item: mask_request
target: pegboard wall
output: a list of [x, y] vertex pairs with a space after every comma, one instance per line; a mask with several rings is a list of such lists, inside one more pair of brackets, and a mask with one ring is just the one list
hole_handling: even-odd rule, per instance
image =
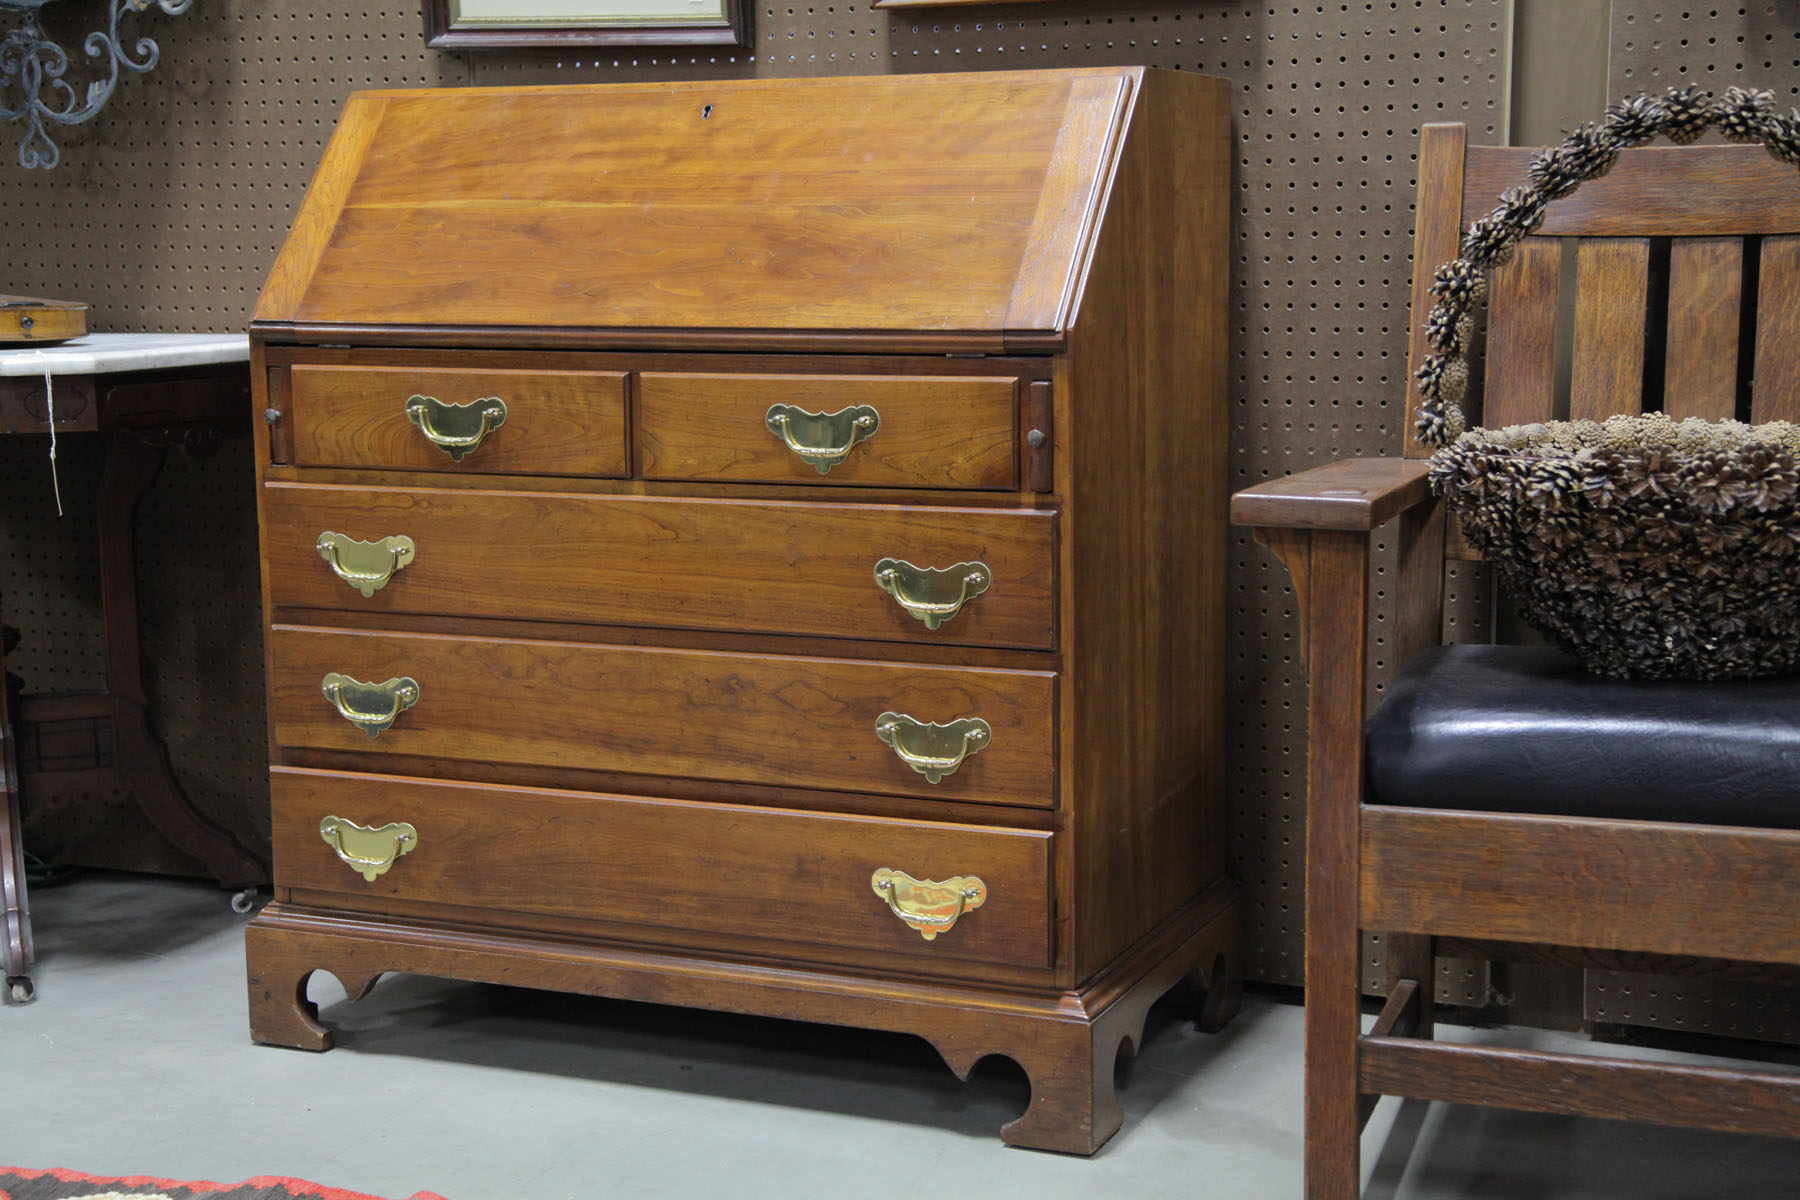
[[[192, 331], [241, 328], [348, 92], [358, 88], [851, 74], [1141, 64], [1221, 75], [1235, 85], [1237, 143], [1232, 383], [1234, 488], [1349, 454], [1399, 453], [1417, 131], [1424, 121], [1466, 120], [1476, 141], [1499, 141], [1508, 73], [1506, 0], [1374, 0], [1366, 3], [1085, 0], [875, 12], [867, 0], [754, 3], [753, 46], [739, 51], [429, 52], [417, 4], [302, 3], [298, 0], [199, 0], [187, 16], [135, 18], [163, 47], [163, 62], [151, 76], [126, 78], [97, 122], [61, 136], [64, 164], [53, 172], [24, 172], [0, 155], [0, 253], [9, 267], [0, 290], [88, 300], [94, 329]], [[188, 635], [145, 630], [151, 651], [169, 658], [153, 669], [153, 703], [180, 775], [202, 806], [239, 831], [266, 838], [266, 784], [208, 761], [261, 762], [255, 557], [248, 447], [236, 442], [214, 459], [181, 468], [180, 497], [214, 521], [227, 513], [239, 571], [209, 580], [203, 616], [182, 607], [196, 599], [168, 563], [187, 518], [173, 504], [140, 523], [146, 619], [187, 624]], [[1305, 687], [1285, 571], [1242, 535], [1231, 557], [1231, 862], [1249, 897], [1249, 977], [1300, 983]], [[81, 672], [63, 650], [90, 640], [81, 604], [55, 599], [19, 616], [31, 639], [18, 664], [33, 686], [60, 685]], [[225, 727], [185, 729], [186, 657], [250, 675], [230, 692], [242, 708]], [[0, 540], [0, 579], [48, 573], [45, 596], [79, 593], [82, 554], [68, 525], [70, 549], [26, 560], [13, 541]], [[37, 471], [41, 447], [13, 438], [0, 452], [0, 471], [23, 478]], [[80, 14], [83, 3], [47, 9], [57, 16]], [[5, 522], [20, 519], [8, 490]]]

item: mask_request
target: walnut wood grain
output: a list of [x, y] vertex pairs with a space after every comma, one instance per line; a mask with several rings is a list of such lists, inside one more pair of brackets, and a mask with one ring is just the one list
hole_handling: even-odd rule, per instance
[[[540, 914], [711, 933], [742, 931], [806, 944], [819, 962], [834, 962], [833, 947], [876, 947], [903, 971], [908, 960], [956, 961], [968, 975], [981, 977], [984, 964], [1046, 967], [1050, 961], [1049, 870], [1051, 834], [1037, 832], [532, 789], [500, 789], [460, 783], [278, 769], [272, 775], [274, 844], [282, 885], [335, 893], [334, 907], [380, 913], [387, 898], [478, 907], [514, 915], [517, 926]], [[976, 875], [988, 886], [985, 902], [929, 941], [896, 917], [870, 884], [871, 874], [882, 867], [902, 870], [921, 880]], [[404, 821], [417, 829], [417, 845], [371, 882], [341, 860], [318, 832], [326, 814], [373, 827]]]
[[[1010, 489], [1016, 486], [1018, 381], [1009, 378], [643, 372], [636, 377], [636, 424], [642, 475], [647, 479], [775, 482], [824, 486], [868, 485], [973, 489]], [[777, 402], [819, 414], [867, 404], [879, 412], [878, 430], [825, 475], [793, 452], [765, 424], [766, 413]]]
[[[1097, 140], [1113, 139], [1134, 69], [935, 76], [763, 80], [633, 84], [601, 88], [433, 90], [363, 94], [375, 126], [372, 140], [334, 150], [327, 162], [355, 180], [310, 209], [275, 270], [284, 284], [258, 304], [257, 322], [645, 328], [1007, 330], [1015, 290], [1032, 296], [1060, 289], [1021, 278], [1067, 279], [1083, 237], [1049, 237], [1062, 256], [1026, 258], [1039, 229], [1083, 225], [1090, 187], [1052, 187], [1053, 168], [1074, 150], [1059, 141], [1066, 124]], [[819, 134], [827, 117], [835, 129], [855, 126], [853, 161], [841, 138]], [[1089, 120], [1096, 86], [1116, 97], [1102, 118]], [[494, 150], [523, 144], [534, 146], [529, 157]]]
[[[373, 755], [406, 754], [442, 760], [534, 764], [651, 775], [844, 789], [1042, 807], [1054, 803], [1053, 712], [1055, 677], [1045, 672], [973, 670], [888, 663], [592, 646], [572, 643], [305, 629], [277, 625], [271, 632], [270, 722], [277, 745]], [[977, 716], [992, 726], [992, 742], [934, 785], [905, 764], [875, 733], [876, 718], [889, 710], [937, 724]], [[400, 676], [417, 679], [422, 696], [375, 740], [341, 717], [321, 693], [321, 679], [334, 671], [372, 684]]]
[[1752, 419], [1758, 423], [1776, 420], [1800, 421], [1800, 236], [1762, 238], [1758, 297], [1754, 376], [1751, 398]]
[[[464, 490], [267, 484], [264, 531], [269, 593], [276, 605], [375, 612], [461, 615], [845, 636], [893, 641], [1048, 648], [1052, 645], [1053, 515], [1045, 513], [936, 507], [861, 506]], [[874, 564], [890, 555], [927, 568], [981, 560], [991, 569], [992, 585], [934, 631], [910, 615], [874, 581]], [[416, 557], [383, 588], [366, 598], [337, 578], [315, 550], [318, 535], [328, 529], [365, 542], [402, 534], [414, 540]]]
[[1311, 534], [1306, 591], [1317, 598], [1309, 624], [1307, 657], [1310, 695], [1331, 698], [1313, 709], [1308, 728], [1305, 921], [1309, 935], [1305, 946], [1306, 1013], [1305, 1174], [1309, 1200], [1357, 1196], [1360, 1184], [1359, 1115], [1356, 1044], [1360, 1026], [1360, 928], [1388, 929], [1387, 924], [1359, 923], [1356, 903], [1359, 875], [1357, 852], [1363, 788], [1362, 731], [1365, 716], [1366, 642], [1370, 553], [1368, 536], [1356, 532], [1318, 531]]
[[1365, 1039], [1362, 1045], [1360, 1077], [1365, 1088], [1379, 1093], [1461, 1103], [1479, 1103], [1526, 1111], [1627, 1120], [1730, 1132], [1800, 1137], [1800, 1079], [1789, 1074], [1394, 1039]]
[[1467, 151], [1467, 127], [1461, 124], [1431, 123], [1422, 127], [1418, 164], [1419, 184], [1415, 216], [1413, 252], [1414, 272], [1410, 296], [1407, 374], [1405, 386], [1405, 423], [1402, 454], [1409, 458], [1427, 457], [1431, 451], [1416, 438], [1416, 423], [1422, 398], [1412, 381], [1429, 350], [1423, 334], [1424, 319], [1436, 301], [1428, 289], [1437, 266], [1458, 257], [1461, 232], [1467, 223], [1460, 214], [1465, 159]]
[[1668, 954], [1740, 958], [1754, 961], [1800, 963], [1800, 941], [1789, 915], [1800, 901], [1800, 833], [1531, 815], [1471, 813], [1370, 806], [1363, 819], [1361, 909], [1364, 927]]
[[306, 190], [299, 209], [261, 291], [253, 313], [253, 320], [284, 319], [297, 308], [326, 248], [341, 207], [355, 183], [357, 173], [376, 138], [387, 108], [387, 97], [374, 93], [353, 93], [338, 118], [337, 127]]
[[1570, 418], [1595, 420], [1642, 411], [1650, 253], [1649, 241], [1641, 237], [1580, 240], [1576, 253], [1577, 288], [1570, 388]]
[[[1605, 177], [1584, 181], [1576, 191], [1550, 204], [1538, 233], [1543, 236], [1622, 237], [1733, 236], [1800, 232], [1800, 197], [1794, 186], [1794, 167], [1772, 159], [1762, 145], [1711, 146], [1651, 146], [1625, 151]], [[1463, 226], [1492, 209], [1501, 190], [1527, 183], [1527, 167], [1538, 149], [1518, 147], [1471, 147], [1459, 204]]]
[[1077, 287], [1087, 267], [1103, 198], [1103, 181], [1109, 179], [1119, 147], [1119, 113], [1136, 80], [1130, 75], [1082, 77], [1073, 83], [1029, 236], [1021, 255], [1019, 275], [1009, 301], [1005, 324], [1008, 329], [1063, 329], [1068, 327]]
[[1671, 242], [1670, 253], [1663, 411], [1672, 418], [1700, 417], [1711, 420], [1732, 418], [1735, 414], [1740, 369], [1739, 352], [1744, 258], [1744, 246], [1741, 238], [1688, 238]]
[[1224, 872], [1225, 561], [1229, 406], [1227, 391], [1230, 137], [1227, 86], [1220, 80], [1160, 71], [1147, 76], [1133, 101], [1132, 136], [1123, 148], [1071, 338], [1068, 381], [1059, 378], [1055, 473], [1067, 512], [1061, 544], [1067, 700], [1063, 730], [1071, 775], [1064, 789], [1071, 816], [1068, 902], [1075, 980], [1092, 975]]
[[328, 970], [342, 982], [351, 1001], [359, 999], [387, 972], [405, 972], [908, 1033], [927, 1039], [962, 1079], [988, 1054], [1008, 1055], [1024, 1069], [1031, 1082], [1031, 1107], [1000, 1131], [1009, 1144], [1090, 1155], [1118, 1129], [1122, 1115], [1114, 1091], [1114, 1059], [1135, 1049], [1150, 1004], [1185, 976], [1217, 960], [1229, 937], [1233, 909], [1231, 889], [1218, 886], [1186, 905], [1136, 949], [1078, 991], [1010, 991], [715, 957], [703, 957], [579, 939], [474, 931], [416, 919], [377, 918], [270, 903], [245, 931], [251, 1035], [258, 1042], [318, 1051], [331, 1048], [333, 1037], [305, 996], [305, 981], [317, 970]]
[[1241, 526], [1370, 531], [1430, 498], [1426, 464], [1415, 459], [1346, 459], [1241, 490], [1231, 498], [1231, 522]]
[[[296, 465], [468, 473], [519, 473], [608, 477], [627, 474], [624, 372], [440, 369], [302, 365], [291, 368], [289, 431]], [[507, 403], [507, 418], [459, 462], [433, 444], [407, 416], [406, 402], [417, 394], [458, 406], [495, 396]]]
[[[793, 874], [809, 850], [773, 829], [970, 828], [975, 841], [1027, 838], [1044, 850], [1041, 945], [975, 960], [881, 956], [879, 940], [832, 934], [826, 971], [818, 944], [644, 910], [600, 919], [611, 898], [525, 915], [471, 900], [523, 891], [467, 861], [423, 899], [388, 896], [380, 913], [330, 915], [344, 892], [284, 883], [248, 938], [253, 1036], [318, 1049], [330, 1039], [300, 990], [313, 969], [333, 970], [354, 994], [391, 969], [903, 1030], [928, 1036], [960, 1074], [991, 1052], [1015, 1057], [1032, 1080], [1032, 1108], [1001, 1132], [1010, 1143], [1089, 1154], [1119, 1127], [1112, 1063], [1137, 1044], [1148, 1004], [1183, 980], [1203, 988], [1202, 1028], [1230, 1019], [1241, 974], [1239, 895], [1224, 874], [1224, 581], [1232, 135], [1228, 84], [1181, 72], [1104, 70], [631, 84], [593, 89], [476, 89], [382, 94], [377, 132], [278, 273], [285, 282], [258, 311], [252, 337], [273, 365], [627, 373], [631, 477], [453, 474], [419, 480], [361, 466], [260, 466], [274, 760], [282, 767], [413, 775], [425, 789], [476, 775], [487, 796], [595, 790], [726, 810], [718, 822], [784, 810], [751, 837]], [[862, 446], [893, 478], [726, 473], [708, 425], [731, 401], [703, 387], [661, 407], [655, 375], [847, 378], [866, 388], [964, 388], [923, 427], [897, 424]], [[423, 699], [375, 743], [321, 708], [319, 647], [428, 648]], [[955, 707], [978, 694], [999, 704], [994, 743], [934, 787], [873, 738], [873, 716], [894, 701]], [[874, 586], [873, 559], [891, 555], [924, 565], [981, 559], [995, 584], [935, 632]], [[417, 541], [415, 560], [366, 602], [328, 574], [312, 547], [322, 527], [367, 540], [401, 531]], [[869, 726], [867, 747], [793, 732]], [[666, 902], [684, 912], [723, 886], [709, 881]], [[901, 428], [924, 449], [884, 461]], [[543, 702], [553, 683], [574, 683], [572, 706]], [[460, 679], [496, 700], [459, 698]]]
[[1492, 278], [1485, 377], [1482, 388], [1481, 424], [1491, 428], [1551, 420], [1555, 414], [1556, 340], [1563, 247], [1558, 239], [1533, 237], [1522, 240], [1510, 262], [1495, 271]]

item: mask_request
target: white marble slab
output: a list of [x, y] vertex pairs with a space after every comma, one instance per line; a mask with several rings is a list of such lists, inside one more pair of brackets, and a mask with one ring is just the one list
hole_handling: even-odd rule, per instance
[[7, 344], [0, 348], [0, 376], [82, 375], [87, 375], [248, 361], [249, 348], [247, 334], [193, 334], [93, 333], [77, 339], [46, 346]]

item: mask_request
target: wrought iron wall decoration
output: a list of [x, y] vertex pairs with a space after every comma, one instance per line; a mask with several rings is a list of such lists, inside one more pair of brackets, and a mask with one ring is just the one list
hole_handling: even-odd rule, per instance
[[147, 74], [159, 61], [159, 47], [148, 37], [139, 38], [128, 51], [119, 35], [120, 19], [125, 12], [144, 12], [154, 4], [168, 15], [179, 15], [189, 8], [194, 0], [109, 0], [110, 18], [108, 29], [90, 32], [83, 41], [86, 57], [101, 65], [102, 75], [88, 82], [84, 96], [64, 76], [71, 62], [62, 45], [42, 34], [38, 11], [52, 0], [0, 0], [0, 11], [19, 13], [22, 22], [0, 41], [0, 118], [26, 122], [17, 157], [23, 168], [53, 169], [61, 155], [49, 132], [49, 125], [79, 125], [95, 116], [111, 96], [122, 69]]

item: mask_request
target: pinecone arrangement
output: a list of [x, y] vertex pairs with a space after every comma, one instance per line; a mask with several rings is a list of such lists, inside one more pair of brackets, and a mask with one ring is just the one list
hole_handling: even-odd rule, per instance
[[1526, 619], [1561, 642], [1595, 673], [1618, 677], [1716, 679], [1788, 674], [1800, 669], [1800, 425], [1670, 420], [1660, 414], [1466, 431], [1458, 404], [1466, 391], [1474, 309], [1486, 298], [1487, 272], [1509, 260], [1517, 243], [1541, 226], [1546, 204], [1612, 168], [1619, 151], [1661, 135], [1686, 144], [1714, 126], [1733, 142], [1762, 141], [1776, 159], [1800, 165], [1800, 110], [1777, 116], [1772, 92], [1732, 88], [1717, 100], [1692, 87], [1622, 101], [1533, 160], [1526, 185], [1503, 193], [1495, 210], [1470, 225], [1457, 258], [1437, 270], [1430, 288], [1436, 301], [1424, 320], [1428, 354], [1415, 377], [1422, 397], [1417, 436], [1434, 450], [1430, 480]]

